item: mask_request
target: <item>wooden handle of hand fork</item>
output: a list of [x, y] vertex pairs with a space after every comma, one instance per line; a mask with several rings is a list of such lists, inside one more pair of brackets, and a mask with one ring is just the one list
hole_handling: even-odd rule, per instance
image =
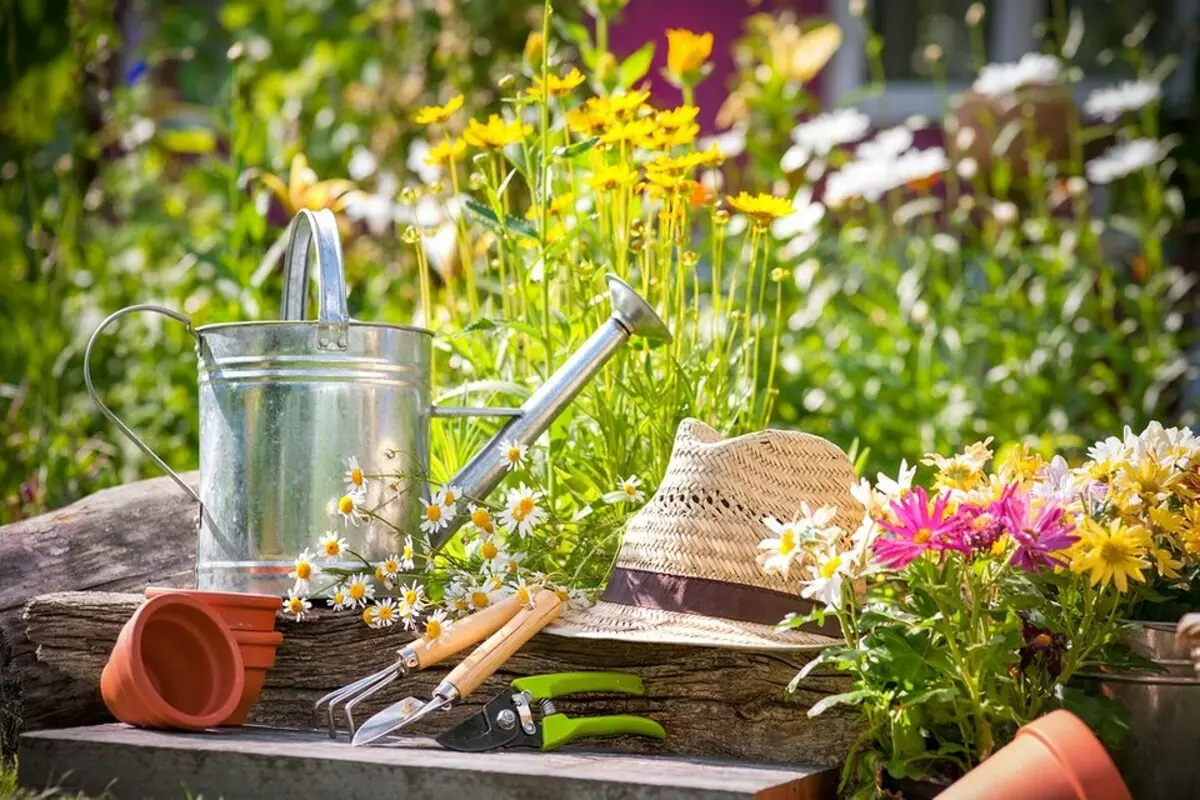
[[542, 590], [534, 598], [532, 608], [524, 608], [502, 628], [474, 651], [450, 673], [446, 680], [458, 690], [460, 697], [466, 697], [476, 689], [489, 677], [525, 643], [560, 614], [562, 609], [562, 601], [554, 591]]
[[423, 639], [417, 640], [410, 645], [415, 652], [418, 660], [418, 669], [424, 669], [440, 662], [472, 645], [477, 644], [493, 634], [520, 612], [523, 606], [518, 595], [515, 593], [508, 597], [455, 622], [448, 632], [432, 643], [428, 643]]

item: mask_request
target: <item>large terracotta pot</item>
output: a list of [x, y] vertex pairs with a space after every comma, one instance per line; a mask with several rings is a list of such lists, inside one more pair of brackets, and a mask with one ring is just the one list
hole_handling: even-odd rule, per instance
[[1084, 722], [1070, 712], [1058, 710], [1040, 718], [1020, 729], [1012, 741], [939, 795], [938, 800], [1133, 800], [1106, 750]]
[[166, 594], [151, 598], [137, 610], [123, 628], [101, 676], [101, 694], [112, 715], [123, 722], [144, 727], [200, 730], [218, 725], [236, 710], [244, 690], [243, 661], [233, 635], [213, 610], [196, 599], [178, 594]]

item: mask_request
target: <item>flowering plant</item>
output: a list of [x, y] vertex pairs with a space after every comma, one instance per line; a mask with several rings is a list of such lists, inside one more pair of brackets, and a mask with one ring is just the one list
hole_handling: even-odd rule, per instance
[[1070, 678], [1089, 668], [1138, 665], [1120, 646], [1121, 620], [1146, 603], [1192, 592], [1200, 558], [1197, 531], [1200, 443], [1188, 429], [1164, 429], [1155, 422], [1141, 434], [1109, 439], [1092, 447], [1090, 460], [1073, 470], [1058, 455], [1049, 462], [1022, 446], [1012, 448], [997, 470], [989, 471], [990, 439], [950, 457], [930, 453], [923, 463], [936, 469], [930, 488], [913, 484], [916, 468], [902, 463], [896, 479], [881, 474], [873, 485], [864, 478], [851, 491], [864, 507], [863, 524], [852, 533], [830, 525], [831, 509], [803, 509], [795, 522], [764, 521], [772, 535], [762, 542], [761, 568], [786, 574], [799, 567], [801, 595], [819, 604], [812, 614], [784, 621], [790, 627], [832, 615], [840, 622], [845, 644], [829, 647], [799, 673], [792, 687], [822, 663], [850, 674], [852, 690], [823, 700], [808, 712], [814, 716], [837, 704], [856, 705], [867, 723], [848, 760], [844, 780], [870, 796], [882, 786], [885, 773], [893, 778], [953, 779], [1006, 743], [1020, 726], [1058, 706], [1070, 706], [1112, 739], [1121, 735], [1121, 715], [1069, 687]]

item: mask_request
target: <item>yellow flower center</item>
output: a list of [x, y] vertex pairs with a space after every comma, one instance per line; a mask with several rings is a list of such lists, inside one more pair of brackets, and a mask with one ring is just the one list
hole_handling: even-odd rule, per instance
[[375, 568], [375, 580], [381, 583], [385, 582], [386, 576], [383, 565], [380, 565]]
[[413, 547], [410, 545], [405, 545], [402, 556], [405, 561], [413, 559]]
[[346, 597], [344, 592], [336, 592], [332, 598], [334, 605], [341, 605], [345, 603]]
[[418, 601], [418, 592], [409, 588], [404, 594], [404, 601], [410, 606], [415, 605]]
[[517, 590], [517, 593], [523, 605], [532, 605], [531, 597], [528, 588], [524, 586], [520, 586]]
[[356, 468], [351, 470], [350, 475], [350, 482], [356, 486], [362, 486], [364, 477], [361, 469]]
[[332, 557], [340, 554], [340, 545], [336, 539], [325, 542], [324, 549], [325, 554]]
[[388, 559], [383, 566], [385, 573], [389, 574], [398, 572], [399, 568], [399, 564], [396, 560]]
[[426, 623], [425, 636], [430, 640], [439, 638], [442, 632], [442, 625], [440, 621], [431, 617]]
[[631, 483], [623, 483], [623, 490], [627, 495], [632, 496], [637, 493], [637, 487]]
[[525, 496], [520, 499], [518, 506], [523, 519], [535, 510], [536, 504], [533, 498], [528, 496]]
[[367, 606], [362, 613], [362, 618], [365, 623], [369, 625], [373, 624], [378, 614], [376, 607], [372, 606]]
[[442, 517], [442, 506], [434, 504], [426, 507], [426, 516], [429, 521], [436, 522], [440, 521]]
[[443, 505], [448, 506], [452, 505], [456, 502], [457, 498], [455, 494], [452, 490], [446, 489], [443, 499]]
[[792, 528], [788, 527], [781, 530], [778, 549], [779, 555], [788, 555], [796, 548], [796, 533]]
[[312, 573], [312, 568], [310, 563], [306, 561], [301, 561], [296, 563], [295, 571], [297, 579], [302, 580], [306, 580], [310, 578]]
[[927, 528], [919, 528], [913, 536], [913, 540], [915, 543], [922, 544], [929, 542], [932, 537], [932, 531]]
[[392, 607], [389, 605], [381, 605], [377, 607], [376, 614], [377, 618], [382, 621], [388, 621], [392, 619], [394, 614]]
[[831, 578], [839, 568], [842, 562], [841, 556], [835, 556], [824, 563], [820, 569], [820, 576], [825, 579]]
[[1120, 564], [1132, 559], [1134, 555], [1131, 549], [1122, 543], [1109, 538], [1101, 544], [1099, 550], [1100, 560], [1111, 565]]
[[509, 558], [505, 563], [504, 566], [505, 571], [511, 573], [516, 573], [518, 569], [518, 562], [514, 559]]
[[362, 599], [366, 593], [366, 585], [363, 583], [353, 583], [348, 588], [348, 592], [351, 598], [358, 600]]
[[487, 593], [481, 590], [477, 590], [471, 593], [471, 604], [477, 609], [486, 608], [490, 603], [489, 598]]
[[303, 609], [303, 602], [301, 598], [297, 597], [290, 597], [288, 607], [290, 613], [297, 614], [302, 613]]
[[506, 456], [509, 462], [516, 463], [521, 460], [521, 452], [519, 448], [514, 446], [507, 449]]
[[472, 522], [478, 527], [483, 528], [490, 524], [491, 520], [490, 514], [488, 510], [484, 508], [476, 508], [472, 513], [471, 518]]
[[353, 498], [348, 495], [343, 495], [338, 502], [338, 511], [344, 515], [349, 515], [355, 510], [355, 504]]
[[483, 543], [481, 549], [481, 553], [485, 559], [490, 560], [496, 558], [499, 552], [496, 544], [490, 540]]

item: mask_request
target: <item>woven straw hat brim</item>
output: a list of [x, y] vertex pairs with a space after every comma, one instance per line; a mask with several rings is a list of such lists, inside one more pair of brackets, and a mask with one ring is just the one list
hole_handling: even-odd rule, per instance
[[643, 608], [602, 601], [586, 609], [564, 612], [558, 621], [544, 629], [546, 633], [567, 638], [585, 638], [617, 641], [688, 645], [747, 650], [799, 651], [817, 651], [840, 640], [801, 630], [777, 631], [771, 626], [683, 613]]

